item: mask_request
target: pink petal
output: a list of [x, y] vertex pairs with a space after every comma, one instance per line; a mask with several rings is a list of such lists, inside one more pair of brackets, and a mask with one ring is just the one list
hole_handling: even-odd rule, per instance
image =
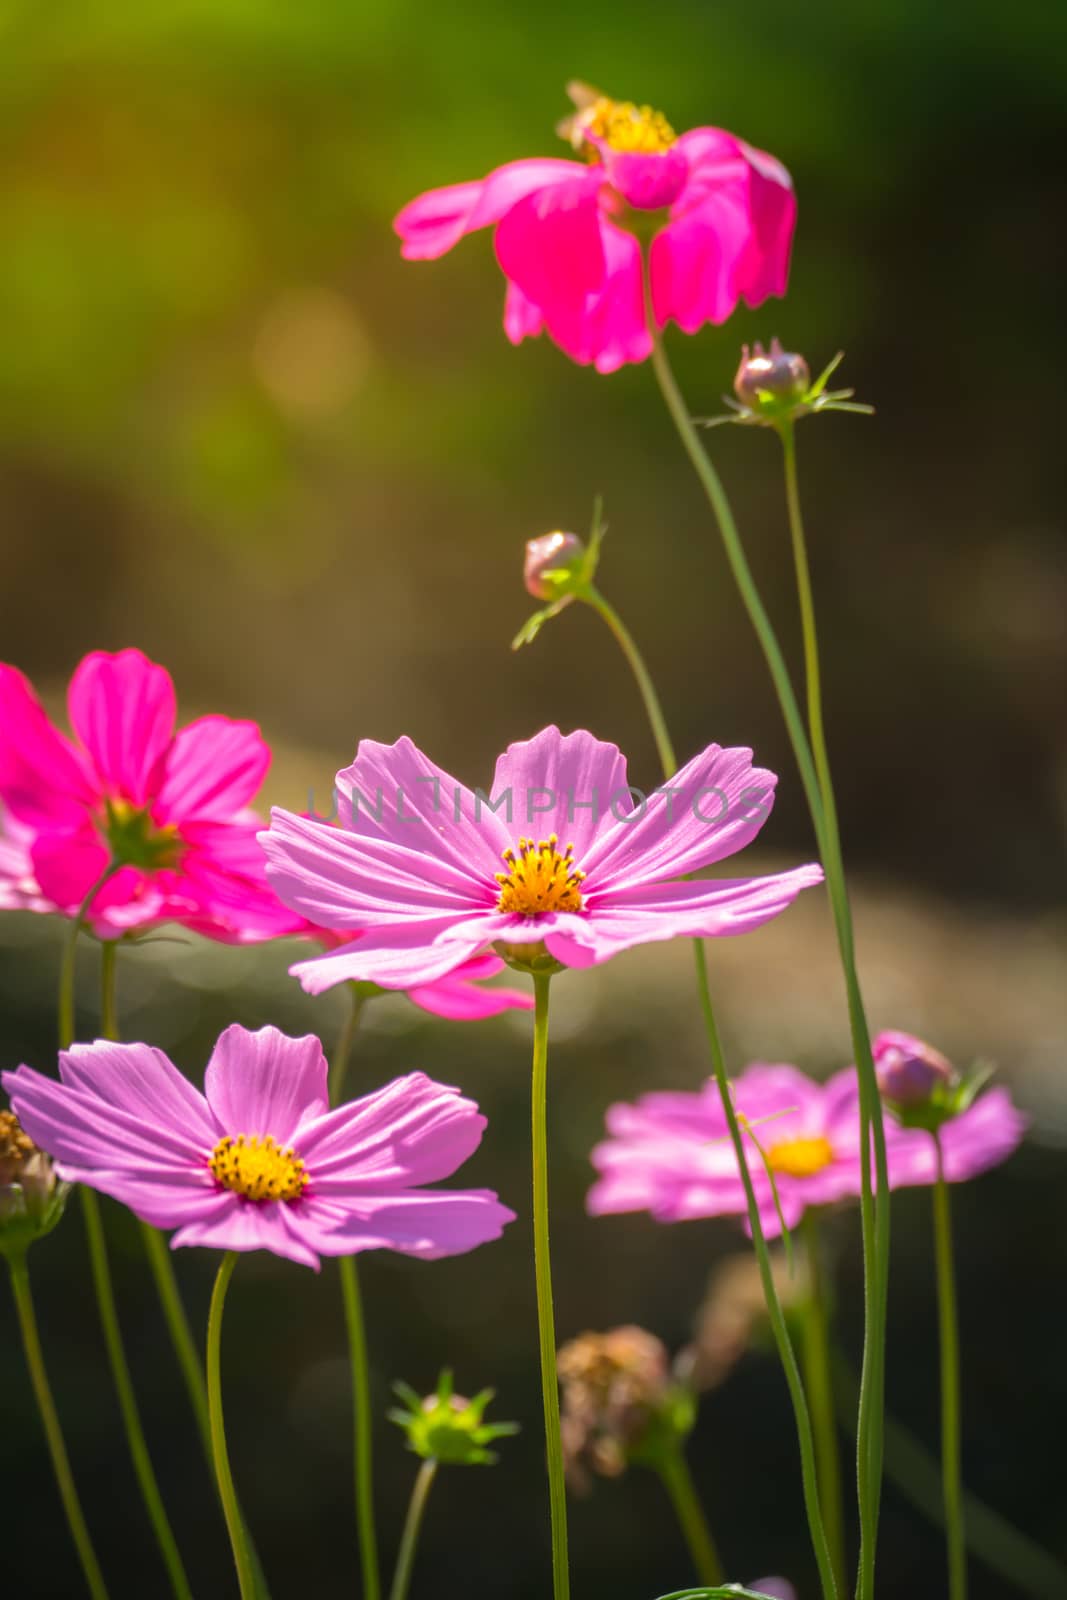
[[452, 940], [438, 945], [434, 942], [439, 934], [451, 934], [455, 919], [449, 918], [370, 931], [337, 950], [296, 963], [288, 971], [298, 978], [306, 993], [319, 994], [343, 981], [371, 981], [389, 989], [409, 989], [413, 986], [430, 983], [453, 972], [484, 946], [485, 938], [478, 935], [466, 940]]
[[744, 298], [749, 306], [756, 307], [770, 295], [783, 296], [786, 290], [791, 246], [797, 215], [797, 206], [791, 178], [784, 166], [769, 154], [739, 141], [739, 147], [748, 164], [752, 233], [741, 275]]
[[181, 823], [192, 818], [220, 822], [230, 821], [255, 796], [270, 765], [271, 753], [256, 724], [208, 715], [182, 728], [172, 742], [153, 815], [159, 823]]
[[76, 1044], [59, 1056], [61, 1083], [86, 1094], [91, 1094], [141, 1120], [146, 1128], [153, 1126], [180, 1133], [183, 1141], [191, 1140], [194, 1148], [211, 1148], [220, 1136], [220, 1129], [206, 1099], [174, 1065], [162, 1050], [143, 1044], [127, 1044], [99, 1041], [90, 1045]]
[[162, 777], [163, 763], [172, 740], [176, 710], [173, 683], [167, 670], [151, 662], [140, 650], [129, 649], [113, 654], [95, 651], [84, 658], [72, 677], [68, 693], [68, 709], [71, 726], [92, 759], [101, 785], [108, 794], [124, 798], [136, 806], [144, 806], [155, 794]]
[[479, 1020], [512, 1009], [533, 1009], [534, 1001], [532, 994], [510, 988], [484, 988], [460, 976], [461, 968], [449, 976], [429, 984], [417, 985], [407, 990], [408, 999], [426, 1012], [448, 1020]]
[[215, 1210], [205, 1218], [186, 1224], [171, 1239], [171, 1249], [195, 1246], [242, 1252], [264, 1249], [317, 1271], [319, 1267], [318, 1256], [301, 1237], [299, 1220], [290, 1215], [291, 1208], [283, 1202], [247, 1202], [234, 1193], [219, 1194]]
[[320, 1041], [313, 1036], [292, 1038], [269, 1026], [252, 1033], [236, 1024], [226, 1029], [216, 1043], [205, 1074], [205, 1096], [222, 1129], [229, 1134], [270, 1135], [281, 1145], [289, 1144], [300, 1121], [327, 1110], [327, 1066]]
[[544, 320], [540, 311], [513, 282], [508, 281], [505, 299], [504, 324], [506, 336], [513, 345], [519, 345], [525, 338], [539, 336], [544, 327]]
[[601, 234], [598, 197], [604, 178], [600, 168], [579, 168], [576, 175], [527, 195], [503, 214], [495, 236], [496, 257], [504, 273], [540, 311], [554, 337], [566, 339], [566, 330], [578, 324], [584, 313], [587, 297], [598, 293], [604, 285], [605, 260]]
[[15, 818], [34, 828], [75, 828], [98, 799], [95, 779], [83, 757], [49, 719], [26, 678], [12, 666], [0, 665], [0, 796]]
[[647, 798], [642, 816], [639, 808], [630, 810], [618, 820], [608, 814], [603, 831], [579, 864], [586, 872], [588, 892], [601, 896], [697, 871], [741, 850], [757, 836], [771, 810], [777, 779], [773, 773], [753, 767], [751, 750], [712, 745], [681, 768], [677, 775]]
[[633, 807], [627, 785], [626, 761], [616, 745], [600, 741], [584, 730], [563, 736], [556, 726], [548, 726], [530, 740], [513, 743], [497, 761], [492, 788], [492, 795], [498, 799], [510, 790], [512, 826], [508, 843], [512, 845], [519, 835], [529, 834], [540, 840], [555, 832], [562, 846], [573, 842], [576, 865], [580, 867], [596, 836], [608, 825], [613, 797], [621, 812]]
[[360, 1201], [358, 1210], [327, 1240], [321, 1241], [322, 1252], [339, 1254], [354, 1250], [387, 1248], [427, 1260], [462, 1254], [500, 1237], [505, 1226], [515, 1220], [515, 1213], [500, 1203], [495, 1193], [486, 1190], [458, 1191], [421, 1191], [408, 1194], [399, 1193], [382, 1200]]
[[[110, 857], [100, 835], [87, 818], [83, 817], [81, 827], [67, 832], [43, 833], [35, 838], [30, 851], [34, 875], [45, 897], [55, 905], [66, 910], [79, 908], [108, 865]], [[119, 887], [113, 879], [93, 901], [98, 912], [105, 903], [114, 903], [117, 895], [127, 898], [144, 875], [127, 868], [122, 875], [124, 883]], [[105, 902], [104, 895], [109, 889], [110, 893]]]
[[657, 321], [662, 326], [672, 318], [685, 332], [693, 334], [707, 322], [718, 325], [726, 321], [736, 308], [743, 284], [742, 267], [748, 254], [752, 234], [746, 192], [740, 183], [709, 194], [700, 205], [670, 223], [654, 240], [651, 255], [653, 299]]
[[310, 1175], [309, 1193], [335, 1201], [347, 1195], [376, 1195], [450, 1177], [478, 1147], [487, 1123], [474, 1102], [462, 1096], [457, 1089], [436, 1082], [421, 1073], [413, 1073], [324, 1115], [312, 1110], [293, 1134]]
[[419, 196], [402, 209], [394, 222], [394, 229], [403, 241], [402, 254], [406, 259], [434, 259], [449, 251], [465, 234], [498, 221], [512, 206], [533, 192], [565, 181], [587, 171], [580, 163], [556, 159], [529, 159], [510, 163], [495, 170], [484, 179], [436, 189]]

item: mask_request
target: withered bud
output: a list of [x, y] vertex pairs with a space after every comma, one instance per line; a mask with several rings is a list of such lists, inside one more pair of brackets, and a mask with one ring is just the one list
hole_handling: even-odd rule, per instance
[[575, 534], [563, 531], [555, 531], [528, 541], [525, 548], [524, 579], [526, 589], [537, 600], [550, 600], [558, 598], [562, 592], [559, 577], [554, 582], [549, 574], [564, 576], [577, 572], [584, 560], [586, 549], [584, 542]]
[[739, 401], [751, 410], [758, 412], [768, 406], [767, 396], [779, 408], [800, 402], [810, 388], [811, 379], [807, 362], [801, 354], [785, 352], [776, 336], [771, 342], [769, 353], [765, 352], [761, 343], [756, 341], [751, 350], [747, 345], [743, 347], [741, 362], [734, 381], [734, 389]]
[[587, 1332], [559, 1348], [557, 1366], [562, 1392], [561, 1422], [565, 1467], [573, 1488], [584, 1489], [589, 1486], [589, 1472], [608, 1477], [620, 1476], [657, 1421], [662, 1420], [671, 1407], [674, 1391], [668, 1352], [660, 1340], [639, 1326], [628, 1325], [602, 1333]]
[[61, 1213], [66, 1187], [58, 1184], [51, 1159], [35, 1145], [11, 1111], [1, 1111], [0, 1116], [0, 1248], [21, 1249], [34, 1238], [51, 1229]]

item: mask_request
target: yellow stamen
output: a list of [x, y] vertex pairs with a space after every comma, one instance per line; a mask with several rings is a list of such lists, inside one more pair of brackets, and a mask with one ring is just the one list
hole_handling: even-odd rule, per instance
[[502, 853], [508, 871], [494, 875], [502, 888], [496, 910], [532, 917], [551, 911], [579, 912], [583, 906], [579, 887], [585, 875], [574, 867], [571, 844], [561, 854], [558, 848], [558, 838], [554, 833], [548, 840], [535, 843], [532, 839], [520, 838], [518, 854], [510, 848]]
[[834, 1151], [829, 1141], [823, 1136], [780, 1141], [768, 1147], [766, 1154], [768, 1164], [772, 1171], [795, 1177], [806, 1177], [814, 1175], [832, 1162], [834, 1158]]
[[217, 1143], [209, 1159], [210, 1171], [221, 1185], [253, 1201], [292, 1201], [300, 1198], [309, 1182], [304, 1164], [291, 1147], [281, 1148], [272, 1136], [243, 1135], [226, 1136]]
[[602, 96], [579, 119], [582, 131], [586, 138], [602, 141], [616, 152], [651, 154], [664, 152], [674, 144], [676, 137], [673, 129], [662, 113], [647, 105], [639, 106], [631, 102], [618, 102]]

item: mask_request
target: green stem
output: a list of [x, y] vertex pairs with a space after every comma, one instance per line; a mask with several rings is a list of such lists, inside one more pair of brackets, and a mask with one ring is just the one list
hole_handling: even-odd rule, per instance
[[778, 1295], [737, 1115], [734, 1107], [711, 997], [703, 942], [695, 939], [694, 946], [699, 991], [714, 1073], [745, 1193], [750, 1226], [770, 1323], [793, 1406], [800, 1450], [803, 1497], [824, 1599], [836, 1600], [838, 1592], [821, 1510], [813, 1433], [800, 1372]]
[[[728, 500], [717, 473], [700, 440], [670, 366], [651, 307], [650, 279], [645, 267], [647, 318], [652, 341], [651, 362], [668, 410], [716, 518], [730, 567], [767, 662], [807, 799], [823, 863], [845, 979], [853, 1046], [859, 1079], [861, 1123], [861, 1213], [863, 1230], [865, 1318], [864, 1376], [861, 1391], [857, 1463], [861, 1532], [859, 1600], [873, 1600], [874, 1555], [880, 1494], [882, 1413], [889, 1229], [887, 1169], [883, 1121], [866, 1021], [855, 965], [851, 920], [835, 815], [828, 815], [824, 792], [783, 655], [749, 567]], [[871, 1132], [879, 1193], [886, 1199], [876, 1207], [871, 1168]]]
[[[852, 1037], [860, 1086], [862, 1210], [865, 1245], [865, 1299], [867, 1336], [865, 1340], [858, 1438], [861, 1540], [858, 1594], [865, 1600], [872, 1600], [884, 1443], [885, 1331], [888, 1296], [890, 1207], [883, 1113], [875, 1075], [868, 1027], [855, 964], [854, 939], [823, 714], [819, 652], [813, 594], [798, 483], [794, 428], [788, 420], [778, 429], [782, 444], [787, 504], [803, 638], [809, 730], [824, 814], [823, 860], [844, 973]], [[877, 1195], [870, 1194], [870, 1136], [873, 1131]], [[867, 1249], [873, 1224], [873, 1254]]]
[[120, 863], [112, 861], [88, 892], [72, 922], [61, 960], [58, 999], [58, 1029], [60, 1050], [67, 1050], [76, 1038], [75, 995], [76, 962], [78, 938], [85, 927], [89, 911], [97, 895], [120, 868]]
[[554, 1600], [570, 1600], [566, 1495], [560, 1426], [556, 1346], [550, 1255], [547, 1133], [547, 1062], [550, 973], [533, 974], [535, 1004], [531, 1102], [532, 1118], [533, 1214], [535, 1271], [541, 1371], [551, 1523]]
[[28, 1268], [24, 1254], [9, 1256], [11, 1280], [26, 1360], [36, 1400], [44, 1429], [58, 1488], [89, 1592], [94, 1600], [108, 1600], [107, 1590], [90, 1537], [76, 1488], [44, 1362], [33, 1303]]
[[648, 718], [665, 777], [669, 779], [677, 769], [677, 761], [665, 718], [651, 677], [634, 639], [615, 609], [591, 584], [582, 596], [599, 614], [612, 632], [633, 672]]
[[[796, 1416], [804, 1480], [805, 1502], [825, 1596], [836, 1594], [833, 1568], [820, 1512], [812, 1434], [801, 1380], [774, 1282], [733, 1103], [710, 992], [703, 941], [695, 940], [693, 944], [697, 985], [717, 1081], [727, 1117], [745, 1191], [764, 1293]], [[597, 610], [612, 630], [632, 668], [650, 720], [667, 781], [674, 775], [677, 765], [662, 709], [654, 685], [632, 636], [598, 592], [591, 588], [583, 597]]]
[[942, 1474], [949, 1575], [949, 1600], [965, 1600], [967, 1590], [966, 1549], [962, 1497], [960, 1397], [960, 1359], [957, 1302], [953, 1253], [949, 1186], [946, 1180], [940, 1136], [934, 1133], [937, 1152], [937, 1176], [933, 1191], [933, 1204], [940, 1341], [942, 1461]]
[[396, 1568], [390, 1592], [390, 1600], [405, 1600], [408, 1590], [416, 1552], [418, 1538], [427, 1500], [436, 1473], [438, 1462], [430, 1457], [422, 1462], [414, 1484], [398, 1553]]
[[656, 1457], [655, 1465], [671, 1501], [691, 1556], [697, 1578], [709, 1586], [721, 1585], [725, 1580], [722, 1564], [696, 1492], [690, 1470], [680, 1441], [673, 1442]]
[[148, 1223], [140, 1221], [142, 1240], [172, 1344], [182, 1375], [209, 1466], [213, 1463], [206, 1387], [202, 1363], [181, 1298], [170, 1253], [164, 1236]]
[[175, 1596], [180, 1600], [191, 1600], [191, 1593], [178, 1549], [163, 1503], [147, 1445], [130, 1374], [116, 1308], [98, 1199], [93, 1189], [82, 1185], [80, 1192], [88, 1242], [90, 1266], [108, 1357], [133, 1466], [148, 1515], [153, 1527]]
[[801, 1221], [808, 1267], [809, 1291], [804, 1310], [803, 1354], [806, 1391], [813, 1416], [820, 1497], [837, 1582], [842, 1591], [846, 1589], [847, 1579], [841, 1470], [830, 1366], [829, 1317], [818, 1210], [808, 1206]]
[[237, 1252], [229, 1251], [224, 1254], [216, 1279], [209, 1308], [206, 1363], [208, 1401], [215, 1472], [238, 1577], [241, 1600], [254, 1600], [256, 1591], [253, 1567], [249, 1556], [227, 1450], [221, 1390], [221, 1328], [226, 1293], [237, 1259]]
[[[355, 1514], [362, 1576], [364, 1600], [379, 1600], [381, 1592], [380, 1566], [374, 1513], [372, 1416], [367, 1343], [361, 1293], [355, 1255], [345, 1255], [338, 1260], [352, 1380]], [[331, 1105], [337, 1105], [343, 1095], [345, 1075], [365, 1000], [350, 986], [350, 1005], [331, 1062], [329, 1074], [329, 1096]]]

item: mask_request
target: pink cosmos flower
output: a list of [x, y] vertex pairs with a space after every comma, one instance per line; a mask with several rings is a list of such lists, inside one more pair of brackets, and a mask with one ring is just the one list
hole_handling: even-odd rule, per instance
[[0, 808], [0, 911], [15, 910], [29, 910], [37, 912], [51, 912], [57, 909], [44, 899], [34, 876], [30, 848], [34, 834], [10, 817], [6, 817]]
[[2, 1079], [23, 1129], [54, 1158], [61, 1176], [109, 1194], [155, 1227], [176, 1229], [171, 1248], [189, 1245], [239, 1251], [265, 1249], [318, 1270], [319, 1257], [385, 1248], [427, 1259], [459, 1254], [497, 1237], [514, 1216], [489, 1190], [451, 1191], [422, 1187], [451, 1176], [478, 1146], [486, 1123], [473, 1101], [417, 1072], [331, 1112], [327, 1108], [327, 1065], [318, 1038], [293, 1039], [268, 1026], [253, 1034], [236, 1024], [222, 1032], [208, 1064], [203, 1095], [193, 1087], [161, 1051], [144, 1044], [81, 1044], [60, 1055], [60, 1083], [23, 1065]]
[[[610, 1138], [595, 1148], [590, 1159], [600, 1176], [586, 1200], [589, 1214], [600, 1215], [646, 1210], [662, 1222], [720, 1215], [747, 1215], [747, 1203], [717, 1086], [710, 1079], [699, 1092], [662, 1092], [645, 1095], [634, 1105], [622, 1103], [610, 1107], [605, 1118]], [[747, 1067], [734, 1084], [736, 1110], [751, 1125], [773, 1173], [786, 1226], [793, 1228], [809, 1205], [823, 1206], [861, 1194], [859, 1093], [855, 1068], [847, 1068], [820, 1085], [790, 1065], [755, 1064]], [[748, 1161], [765, 1235], [775, 1238], [781, 1231], [769, 1177], [758, 1149], [748, 1138]], [[930, 1138], [886, 1121], [890, 1187], [906, 1181], [913, 1144]]]
[[270, 892], [256, 835], [259, 819], [247, 808], [269, 765], [270, 753], [255, 724], [206, 715], [175, 732], [175, 692], [169, 673], [135, 649], [92, 653], [79, 664], [69, 685], [68, 708], [73, 740], [52, 725], [26, 678], [12, 666], [0, 665], [0, 798], [6, 809], [7, 853], [20, 852], [32, 908], [76, 913], [111, 861], [124, 863], [93, 899], [88, 922], [104, 938], [172, 919], [219, 939], [238, 941], [276, 937], [300, 926]]
[[[625, 760], [617, 748], [581, 731], [565, 736], [551, 726], [529, 741], [512, 745], [497, 761], [491, 792], [467, 790], [404, 738], [391, 746], [363, 740], [353, 765], [337, 775], [339, 828], [275, 809], [270, 830], [260, 836], [268, 858], [268, 877], [284, 903], [319, 925], [350, 931], [352, 942], [291, 969], [312, 993], [345, 979], [370, 980], [392, 989], [432, 983], [493, 946], [513, 958], [547, 955], [566, 966], [590, 966], [634, 945], [681, 936], [702, 937], [747, 932], [780, 913], [802, 889], [822, 881], [817, 864], [758, 879], [683, 881], [687, 875], [736, 853], [757, 834], [770, 809], [776, 777], [752, 766], [750, 750], [709, 747], [649, 797], [628, 785]], [[536, 826], [544, 837], [526, 836]]]
[[434, 259], [446, 253], [468, 232], [494, 225], [496, 257], [508, 281], [503, 324], [512, 344], [545, 331], [574, 360], [607, 373], [650, 354], [639, 232], [648, 239], [652, 306], [658, 328], [673, 320], [687, 333], [727, 319], [742, 299], [752, 308], [785, 291], [796, 206], [790, 175], [775, 158], [721, 129], [704, 127], [677, 136], [660, 113], [588, 92], [568, 131], [584, 161], [532, 158], [509, 163], [480, 180], [431, 191], [410, 202], [394, 221], [407, 259]]

